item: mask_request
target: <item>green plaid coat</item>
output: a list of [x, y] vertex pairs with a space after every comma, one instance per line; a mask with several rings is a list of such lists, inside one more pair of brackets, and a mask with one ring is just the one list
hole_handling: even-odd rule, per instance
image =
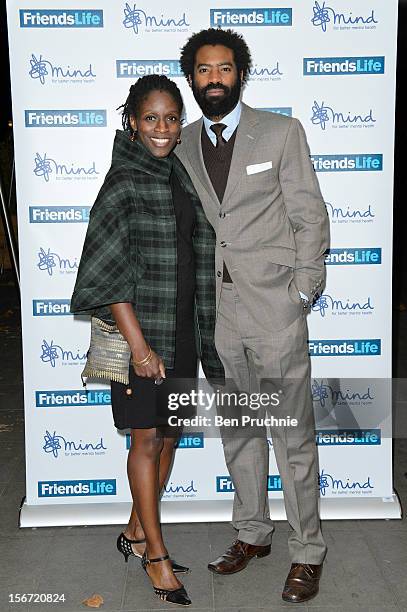
[[71, 313], [92, 313], [107, 322], [113, 322], [109, 304], [120, 302], [132, 303], [146, 340], [162, 358], [166, 367], [170, 368], [174, 366], [177, 284], [176, 222], [169, 179], [171, 170], [175, 171], [183, 187], [189, 194], [196, 211], [196, 223], [193, 239], [196, 273], [196, 312], [197, 344], [203, 369], [209, 379], [223, 379], [224, 371], [214, 345], [215, 309], [215, 289], [214, 266], [215, 234], [205, 216], [199, 199], [184, 167], [173, 153], [162, 159], [154, 158], [140, 142], [130, 142], [128, 133], [118, 130], [114, 141], [112, 163], [92, 209], [71, 303]]

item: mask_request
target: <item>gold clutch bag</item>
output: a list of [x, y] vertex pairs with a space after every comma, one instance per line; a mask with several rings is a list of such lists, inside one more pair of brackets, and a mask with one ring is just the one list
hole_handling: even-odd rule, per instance
[[82, 378], [92, 378], [107, 379], [129, 385], [129, 367], [131, 355], [130, 347], [125, 339], [116, 326], [108, 324], [96, 317], [91, 317], [91, 331], [90, 346], [87, 355], [87, 359], [84, 370], [81, 375]]

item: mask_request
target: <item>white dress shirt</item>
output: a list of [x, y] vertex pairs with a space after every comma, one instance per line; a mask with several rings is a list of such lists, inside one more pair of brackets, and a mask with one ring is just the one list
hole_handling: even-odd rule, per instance
[[227, 141], [229, 140], [237, 127], [239, 123], [241, 114], [241, 102], [239, 101], [232, 111], [218, 122], [215, 122], [204, 116], [203, 120], [206, 132], [209, 138], [214, 145], [216, 145], [216, 136], [214, 132], [209, 128], [216, 123], [221, 123], [227, 126], [222, 133], [222, 137]]

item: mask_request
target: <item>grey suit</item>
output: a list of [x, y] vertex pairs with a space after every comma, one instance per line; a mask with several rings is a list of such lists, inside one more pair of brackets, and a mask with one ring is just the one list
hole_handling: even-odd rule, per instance
[[[282, 480], [287, 517], [293, 531], [288, 542], [293, 562], [317, 564], [322, 562], [326, 549], [319, 526], [317, 473], [318, 467], [310, 386], [310, 365], [308, 356], [306, 315], [298, 291], [312, 299], [322, 290], [325, 278], [324, 257], [329, 241], [328, 218], [311, 161], [304, 131], [298, 120], [268, 112], [257, 111], [243, 104], [226, 190], [220, 205], [205, 168], [201, 147], [202, 119], [186, 127], [176, 152], [185, 166], [201, 199], [206, 214], [216, 233], [217, 320], [215, 338], [216, 347], [225, 367], [226, 377], [241, 390], [281, 391], [282, 405], [271, 413], [277, 416], [289, 415], [299, 420], [299, 428], [273, 427], [271, 431], [276, 459]], [[251, 436], [222, 432], [225, 457], [236, 490], [232, 523], [239, 531], [239, 539], [252, 544], [269, 544], [273, 527], [268, 514], [267, 492], [268, 450], [265, 428], [260, 428]], [[222, 283], [223, 260], [227, 266], [234, 285]]]

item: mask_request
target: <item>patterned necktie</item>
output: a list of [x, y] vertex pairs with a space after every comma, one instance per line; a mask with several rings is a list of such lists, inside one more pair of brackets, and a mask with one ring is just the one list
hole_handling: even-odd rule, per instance
[[225, 130], [227, 126], [225, 124], [221, 123], [217, 123], [210, 126], [210, 129], [215, 133], [216, 137], [216, 148], [220, 148], [224, 146], [227, 142], [224, 138], [222, 134], [224, 130]]

